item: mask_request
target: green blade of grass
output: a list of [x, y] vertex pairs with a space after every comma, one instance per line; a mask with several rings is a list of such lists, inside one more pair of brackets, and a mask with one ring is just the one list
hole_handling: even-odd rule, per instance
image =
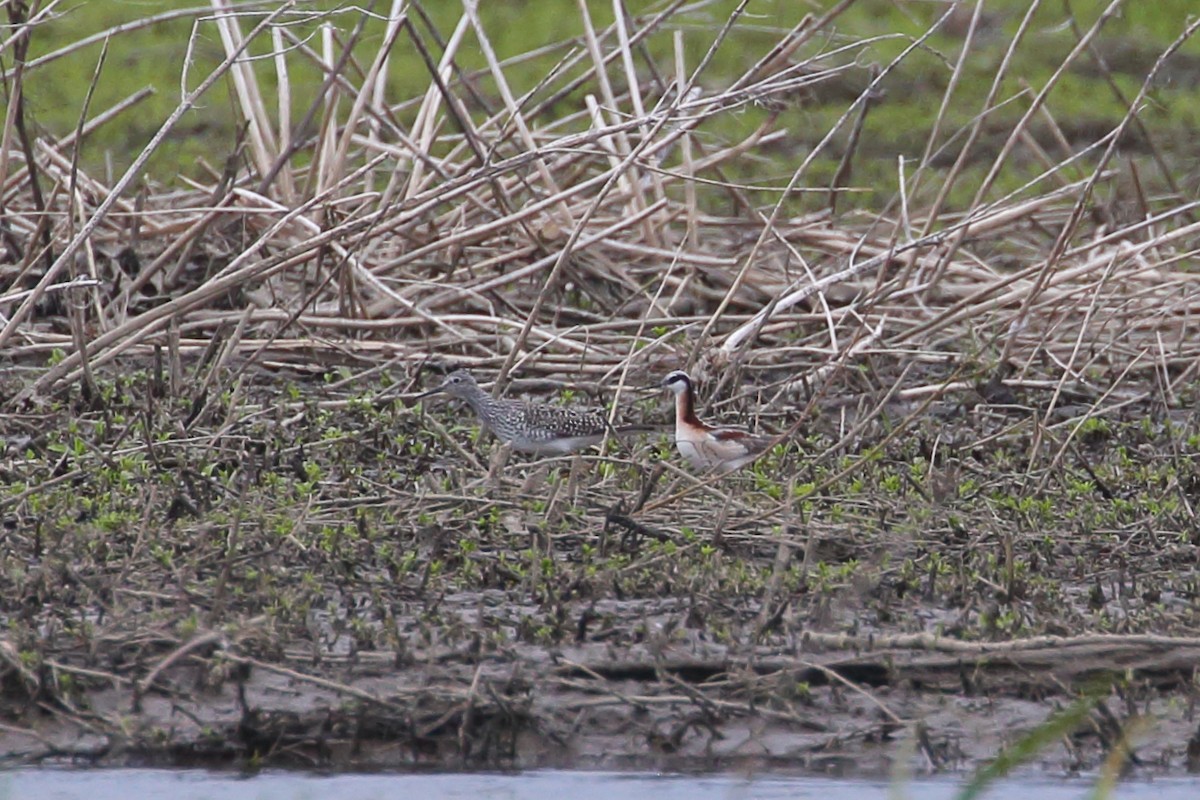
[[1090, 692], [1062, 711], [1051, 717], [999, 754], [992, 762], [977, 770], [971, 779], [956, 796], [956, 800], [973, 800], [981, 796], [989, 786], [1032, 758], [1075, 728], [1090, 712], [1096, 701], [1096, 695]]

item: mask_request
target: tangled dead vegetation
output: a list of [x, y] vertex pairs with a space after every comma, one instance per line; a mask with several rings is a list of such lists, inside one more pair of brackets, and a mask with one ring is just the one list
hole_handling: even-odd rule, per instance
[[[539, 84], [519, 94], [469, 2], [456, 35], [440, 44], [407, 13], [388, 17], [374, 52], [358, 50], [369, 14], [346, 29], [344, 47], [315, 52], [289, 28], [291, 4], [240, 14], [216, 0], [206, 25], [226, 50], [120, 178], [101, 182], [77, 157], [92, 122], [62, 140], [34, 134], [17, 102], [5, 119], [2, 188], [3, 518], [0, 748], [9, 760], [242, 761], [334, 766], [420, 764], [792, 765], [878, 769], [906, 753], [929, 770], [969, 767], [1007, 742], [977, 708], [1001, 709], [1016, 729], [1042, 721], [1042, 700], [1085, 694], [1093, 704], [1061, 762], [1085, 770], [1122, 751], [1144, 717], [1158, 725], [1149, 763], [1191, 765], [1196, 641], [1197, 340], [1196, 202], [1169, 190], [1147, 194], [1118, 153], [1162, 67], [1195, 30], [1193, 23], [1150, 69], [1117, 126], [1056, 162], [1029, 135], [1051, 82], [992, 151], [972, 151], [980, 130], [934, 131], [894, 202], [846, 211], [859, 128], [886, 82], [952, 13], [873, 72], [855, 65], [860, 42], [832, 48], [824, 39], [843, 7], [796, 22], [744, 72], [713, 88], [702, 63], [653, 64], [644, 45], [669, 33], [681, 3], [597, 28], [588, 17]], [[497, 375], [497, 388], [605, 406], [628, 422], [665, 422], [664, 402], [627, 391], [680, 366], [700, 377], [714, 413], [780, 432], [779, 446], [730, 479], [690, 474], [660, 438], [564, 460], [518, 461], [469, 439], [472, 421], [453, 406], [414, 407], [408, 398], [450, 364]], [[181, 190], [138, 185], [145, 160], [217, 80], [230, 80], [246, 131], [223, 168]], [[812, 143], [777, 127], [783, 108], [832, 85], [857, 87], [838, 124]], [[427, 56], [432, 77], [424, 95], [386, 101], [389, 51], [404, 39]], [[795, 150], [787, 180], [766, 188], [729, 177], [780, 148]], [[751, 105], [770, 109], [743, 139], [713, 143], [704, 127]], [[311, 58], [326, 71], [320, 98], [288, 97], [288, 62]], [[843, 155], [822, 209], [801, 199], [815, 164], [835, 146]], [[0, 45], [21, 60], [12, 88], [38, 75], [21, 48], [41, 22], [31, 17]], [[949, 190], [979, 160], [989, 166], [970, 203], [954, 207]], [[1018, 155], [1042, 165], [1017, 191], [995, 189]], [[490, 63], [470, 75], [455, 60], [468, 32]], [[745, 22], [734, 12], [712, 35], [715, 50]], [[1101, 34], [1101, 19], [1064, 58], [1064, 69]], [[308, 112], [297, 125], [263, 99]], [[954, 140], [961, 156], [948, 168], [936, 156]], [[975, 125], [1000, 101], [988, 95]]]

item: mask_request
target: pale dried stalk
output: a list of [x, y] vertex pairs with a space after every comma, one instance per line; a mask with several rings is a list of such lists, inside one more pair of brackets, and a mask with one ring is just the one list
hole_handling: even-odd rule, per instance
[[[290, 150], [292, 143], [292, 132], [291, 125], [292, 103], [291, 83], [282, 32], [279, 28], [271, 28], [271, 39], [277, 86], [277, 109], [276, 114], [279, 127], [279, 139], [277, 157]], [[279, 174], [278, 183], [278, 191], [283, 202], [290, 205], [296, 201], [296, 191], [291, 172], [284, 168]], [[269, 171], [273, 166], [269, 164], [264, 169]]]
[[[207, 76], [195, 90], [186, 94], [176, 108], [151, 139], [96, 210], [66, 246], [62, 252], [40, 280], [34, 292], [25, 300], [0, 332], [0, 351], [7, 344], [46, 286], [54, 282], [56, 276], [105, 217], [113, 205], [132, 181], [139, 175], [150, 157], [182, 117], [195, 103], [232, 65], [243, 51], [239, 50], [231, 54]], [[243, 44], [243, 48], [274, 21], [279, 16], [292, 7], [294, 0], [287, 0], [274, 11], [266, 15]]]
[[244, 117], [249, 123], [248, 133], [252, 155], [257, 164], [259, 173], [266, 174], [279, 152], [272, 126], [251, 63], [240, 58], [249, 43], [242, 38], [236, 15], [232, 13], [227, 0], [211, 0], [215, 21], [227, 58], [232, 59], [229, 71], [233, 84], [234, 92]]
[[[592, 22], [586, 0], [577, 0], [577, 5], [583, 25], [585, 42], [593, 63], [594, 74], [604, 102], [616, 121], [620, 108], [607, 73], [599, 40]], [[646, 199], [642, 193], [640, 179], [635, 169], [631, 169], [627, 172], [622, 172], [619, 184], [623, 193], [628, 197], [631, 206], [630, 213], [637, 214], [646, 206]], [[627, 156], [631, 149], [628, 137], [624, 131], [618, 130], [613, 137], [601, 138], [601, 144], [613, 150], [614, 165]], [[597, 128], [602, 128], [606, 122], [592, 95], [588, 95], [588, 110]], [[643, 236], [652, 241], [658, 241], [651, 220], [647, 219], [643, 226]], [[618, 6], [616, 26], [622, 33], [625, 29], [621, 23], [621, 13]], [[630, 95], [636, 95], [636, 83], [630, 86]], [[619, 6], [620, 0], [615, 0]], [[644, 115], [638, 114], [639, 119]]]
[[[535, 140], [513, 95], [487, 35], [478, 17], [478, 0], [464, 0], [464, 7], [482, 51], [488, 63], [491, 74], [513, 122], [516, 126], [522, 141], [528, 151], [534, 152], [538, 149]], [[533, 163], [546, 190], [553, 195], [559, 194], [561, 190], [543, 160], [537, 159]], [[559, 205], [559, 211], [562, 216], [560, 223], [568, 226], [576, 224], [565, 205]]]

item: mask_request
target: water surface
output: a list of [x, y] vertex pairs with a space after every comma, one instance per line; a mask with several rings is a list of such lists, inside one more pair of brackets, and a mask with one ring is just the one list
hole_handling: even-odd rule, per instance
[[[442, 800], [712, 800], [951, 800], [961, 784], [958, 779], [916, 780], [896, 789], [885, 782], [784, 776], [740, 777], [724, 775], [661, 775], [597, 772], [539, 771], [511, 774], [484, 773], [315, 775], [291, 772], [263, 772], [249, 777], [202, 771], [119, 769], [105, 770], [24, 769], [0, 774], [0, 800], [132, 800], [136, 798], [166, 798], [176, 800]], [[1014, 780], [997, 785], [986, 794], [987, 800], [1083, 800], [1091, 795], [1093, 780], [1084, 778], [1058, 780]], [[1194, 800], [1200, 796], [1200, 778], [1125, 782], [1116, 789], [1113, 800]]]

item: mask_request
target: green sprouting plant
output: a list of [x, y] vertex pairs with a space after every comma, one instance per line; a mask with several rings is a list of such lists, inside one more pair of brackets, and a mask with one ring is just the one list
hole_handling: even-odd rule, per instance
[[779, 500], [783, 497], [784, 488], [781, 482], [777, 480], [775, 476], [769, 473], [765, 466], [760, 467], [756, 464], [754, 475], [755, 488], [772, 499]]
[[417, 552], [410, 551], [405, 553], [401, 559], [395, 564], [395, 570], [398, 574], [402, 575], [410, 573], [414, 571], [417, 565]]
[[176, 633], [182, 639], [187, 639], [194, 635], [199, 630], [200, 624], [198, 617], [193, 613], [182, 619], [176, 624]]
[[919, 482], [924, 480], [929, 468], [925, 458], [914, 458], [908, 465], [909, 475], [915, 481]]

